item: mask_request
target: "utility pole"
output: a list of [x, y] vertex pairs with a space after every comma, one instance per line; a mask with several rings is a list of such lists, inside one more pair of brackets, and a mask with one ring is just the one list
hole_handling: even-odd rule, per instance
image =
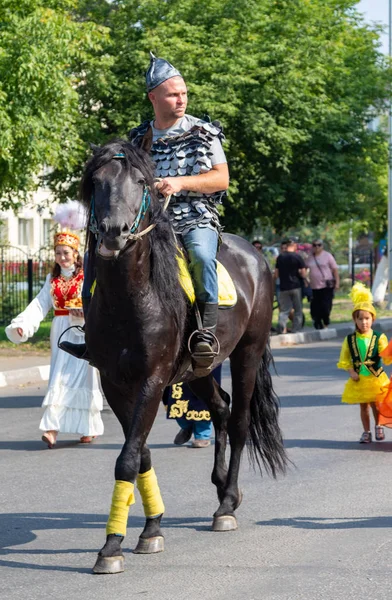
[[[353, 263], [353, 242], [352, 227], [352, 223], [353, 219], [350, 219], [349, 239], [348, 242], [348, 276], [350, 276], [351, 278]], [[354, 281], [352, 281], [352, 285], [354, 285]]]
[[[391, 96], [392, 92], [389, 88], [388, 119], [388, 283], [389, 281], [388, 290], [388, 298], [387, 307], [390, 311], [392, 308], [392, 98]], [[392, 0], [389, 0], [389, 26], [388, 30], [389, 36], [389, 57], [392, 58]]]

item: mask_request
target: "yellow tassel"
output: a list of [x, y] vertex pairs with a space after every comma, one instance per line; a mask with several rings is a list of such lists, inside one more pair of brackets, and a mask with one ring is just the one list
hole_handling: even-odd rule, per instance
[[371, 293], [370, 289], [366, 288], [362, 283], [358, 282], [352, 287], [350, 294], [351, 299], [354, 305], [365, 302], [372, 303], [373, 299], [372, 293]]
[[131, 505], [135, 503], [134, 490], [134, 484], [126, 481], [117, 480], [115, 484], [113, 493], [110, 513], [106, 528], [106, 534], [120, 534], [124, 536], [126, 535], [127, 523], [130, 504]]
[[370, 312], [376, 319], [376, 311], [372, 303], [373, 297], [371, 291], [367, 288], [361, 283], [357, 282], [353, 287], [350, 293], [351, 298], [353, 303], [353, 313], [360, 310]]
[[137, 476], [137, 487], [141, 495], [144, 511], [146, 517], [153, 517], [162, 514], [165, 509], [158, 484], [157, 478], [153, 467], [150, 470]]

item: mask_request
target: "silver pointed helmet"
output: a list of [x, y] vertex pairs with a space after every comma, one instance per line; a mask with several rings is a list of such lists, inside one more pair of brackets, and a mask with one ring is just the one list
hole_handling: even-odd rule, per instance
[[155, 57], [151, 51], [150, 54], [150, 64], [148, 69], [146, 73], [146, 81], [147, 91], [149, 92], [164, 82], [169, 79], [177, 76], [182, 77], [181, 73], [170, 63], [164, 59], [159, 58]]

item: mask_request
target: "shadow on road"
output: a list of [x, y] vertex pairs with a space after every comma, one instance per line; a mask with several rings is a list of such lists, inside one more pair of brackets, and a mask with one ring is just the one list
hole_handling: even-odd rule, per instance
[[[0, 556], [21, 555], [28, 556], [41, 555], [56, 556], [56, 555], [97, 553], [99, 548], [48, 549], [15, 547], [31, 543], [38, 537], [35, 532], [49, 530], [96, 529], [102, 530], [102, 541], [104, 540], [107, 515], [91, 514], [59, 513], [11, 513], [0, 515]], [[0, 558], [0, 567], [24, 569], [56, 571], [65, 571], [91, 574], [91, 569], [68, 566], [37, 564], [20, 561], [10, 561]], [[164, 518], [164, 529], [174, 528], [189, 529], [197, 531], [211, 530], [211, 517], [192, 517], [188, 518]], [[139, 529], [141, 534], [145, 524], [144, 517], [130, 516], [128, 520], [128, 529]], [[132, 548], [124, 548], [124, 552], [131, 552]], [[135, 535], [133, 535], [134, 540], [136, 543]]]
[[67, 572], [82, 573], [92, 575], [92, 568], [87, 568], [64, 566], [46, 565], [3, 560], [0, 559], [0, 567], [5, 567], [19, 569], [24, 569], [44, 571], [54, 571]]
[[392, 442], [375, 443], [367, 444], [360, 444], [356, 441], [329, 440], [321, 439], [285, 439], [284, 444], [286, 448], [317, 448], [322, 449], [345, 450], [354, 450], [366, 452], [392, 452]]
[[334, 406], [341, 405], [341, 396], [335, 395], [309, 395], [293, 396], [289, 396], [279, 395], [281, 408], [286, 408], [314, 407], [321, 406]]
[[[94, 449], [99, 450], [116, 450], [120, 452], [124, 444], [120, 443], [103, 443], [97, 442], [90, 444], [80, 444], [78, 440], [60, 440], [56, 443], [56, 447], [50, 451], [53, 452], [59, 451], [62, 449], [69, 449], [73, 448], [78, 450], [87, 451]], [[37, 439], [38, 440], [30, 440], [16, 441], [12, 440], [6, 441], [0, 441], [0, 450], [27, 451], [35, 452], [38, 451], [49, 451], [45, 444], [41, 440]], [[192, 449], [192, 446], [176, 446], [172, 443], [158, 443], [156, 444], [148, 444], [150, 449], [172, 449], [173, 451], [177, 451], [181, 448]]]
[[21, 409], [30, 408], [41, 407], [44, 395], [40, 396], [12, 396], [0, 398], [0, 409]]
[[372, 528], [388, 528], [392, 527], [392, 516], [382, 516], [378, 517], [359, 517], [337, 518], [333, 517], [329, 518], [303, 517], [280, 519], [273, 519], [269, 521], [260, 521], [255, 524], [263, 526], [292, 527], [302, 529], [316, 529], [321, 530], [335, 529], [340, 530], [349, 529]]
[[[0, 555], [12, 553], [42, 554], [93, 552], [98, 549], [41, 550], [37, 549], [9, 549], [8, 546], [23, 545], [31, 542], [37, 538], [36, 531], [53, 530], [92, 529], [100, 529], [104, 531], [108, 516], [104, 514], [60, 513], [2, 513], [0, 517]], [[210, 530], [212, 518], [208, 517], [164, 518], [164, 528], [170, 528], [191, 529], [197, 531]], [[128, 529], [138, 529], [143, 530], [145, 523], [144, 517], [130, 515], [128, 519]]]

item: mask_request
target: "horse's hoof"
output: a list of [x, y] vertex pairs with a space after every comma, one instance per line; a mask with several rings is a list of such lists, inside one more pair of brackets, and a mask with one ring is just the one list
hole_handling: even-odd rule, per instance
[[224, 515], [222, 516], [214, 517], [212, 526], [212, 530], [221, 532], [224, 531], [232, 531], [238, 528], [236, 517], [228, 515]]
[[113, 574], [120, 573], [124, 571], [124, 556], [106, 557], [98, 556], [97, 560], [93, 568], [93, 574]]
[[146, 538], [148, 539], [139, 537], [138, 543], [136, 547], [133, 551], [133, 553], [140, 554], [149, 554], [156, 553], [164, 551], [164, 540], [163, 536], [155, 536], [157, 537]]

